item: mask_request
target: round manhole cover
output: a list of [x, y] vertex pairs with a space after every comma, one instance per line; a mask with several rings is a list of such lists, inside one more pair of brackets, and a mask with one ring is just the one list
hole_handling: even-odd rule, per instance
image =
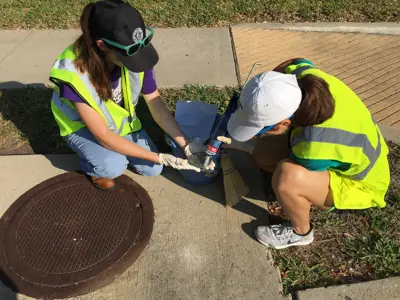
[[83, 174], [67, 173], [47, 180], [31, 189], [14, 202], [0, 220], [0, 279], [18, 292], [29, 296], [52, 299], [70, 297], [90, 292], [111, 282], [119, 274], [126, 270], [139, 256], [147, 244], [151, 235], [154, 218], [152, 202], [146, 191], [130, 178], [124, 175], [120, 177], [120, 183], [114, 192], [106, 192], [96, 189]]

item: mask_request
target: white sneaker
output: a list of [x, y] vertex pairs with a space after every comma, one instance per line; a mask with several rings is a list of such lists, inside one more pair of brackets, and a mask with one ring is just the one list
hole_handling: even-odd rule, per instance
[[312, 229], [306, 236], [302, 236], [295, 233], [294, 228], [289, 224], [280, 224], [278, 225], [260, 226], [256, 228], [255, 233], [256, 238], [263, 244], [267, 246], [271, 246], [277, 249], [282, 249], [293, 246], [307, 245], [312, 243], [314, 239], [313, 233]]

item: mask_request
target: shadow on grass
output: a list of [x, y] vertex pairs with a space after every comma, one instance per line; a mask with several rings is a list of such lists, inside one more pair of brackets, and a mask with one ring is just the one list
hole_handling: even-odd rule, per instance
[[21, 89], [9, 89], [1, 90], [0, 95], [0, 112], [1, 116], [0, 123], [0, 131], [2, 138], [0, 150], [0, 154], [34, 154], [57, 153], [70, 153], [69, 149], [59, 135], [59, 131], [50, 109], [50, 101], [52, 90], [42, 85], [39, 87], [29, 87]]
[[[41, 154], [72, 153], [59, 134], [59, 129], [55, 121], [50, 108], [50, 101], [53, 90], [41, 84], [30, 84], [28, 86], [18, 82], [4, 82], [0, 84], [0, 100], [0, 135], [2, 138], [0, 142], [0, 155], [19, 154]], [[180, 89], [162, 89], [161, 94], [170, 109], [174, 110], [176, 101], [181, 99], [184, 100], [201, 100], [205, 102], [215, 104], [222, 109], [226, 104], [226, 100], [229, 99], [233, 89], [232, 87], [221, 88], [206, 86], [192, 86], [188, 85]], [[154, 121], [142, 97], [136, 109], [145, 129], [153, 140], [160, 152], [166, 152], [170, 150], [164, 139], [163, 131], [160, 128]], [[15, 87], [12, 89], [5, 89], [5, 87]]]
[[[0, 91], [0, 132], [2, 139], [0, 146], [0, 154], [4, 155], [19, 154], [54, 154], [73, 153], [69, 148], [59, 134], [59, 129], [54, 119], [50, 106], [52, 91], [53, 90], [42, 85], [35, 84], [35, 88], [30, 86], [26, 88], [6, 89]], [[137, 109], [137, 113], [142, 121], [146, 130], [152, 138], [160, 150], [165, 152], [169, 148], [163, 139], [163, 135], [162, 131], [154, 121], [147, 107], [142, 100]], [[12, 82], [1, 86], [24, 86], [19, 83]]]

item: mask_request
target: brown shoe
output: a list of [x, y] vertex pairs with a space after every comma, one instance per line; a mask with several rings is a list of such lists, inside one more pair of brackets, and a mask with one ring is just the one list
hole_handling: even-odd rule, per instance
[[101, 178], [92, 176], [91, 179], [92, 179], [92, 183], [98, 188], [105, 191], [110, 191], [114, 190], [117, 184], [116, 180], [115, 179]]

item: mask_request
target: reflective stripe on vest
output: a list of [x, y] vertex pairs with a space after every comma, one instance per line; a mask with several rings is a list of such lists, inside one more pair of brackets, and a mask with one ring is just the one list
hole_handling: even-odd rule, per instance
[[[133, 117], [124, 117], [119, 127], [115, 122], [106, 106], [97, 93], [86, 72], [83, 74], [76, 69], [72, 59], [62, 59], [55, 62], [53, 68], [65, 71], [71, 72], [78, 76], [92, 97], [95, 103], [100, 110], [106, 120], [109, 129], [117, 134], [121, 134], [125, 125], [130, 123], [136, 120], [136, 114], [133, 108]], [[72, 121], [81, 121], [79, 114], [76, 110], [70, 107], [61, 99], [57, 93], [54, 93], [52, 99], [53, 102], [57, 107], [62, 112]], [[129, 74], [130, 91], [132, 96], [131, 100], [134, 105], [137, 105], [141, 90], [141, 79], [139, 73], [128, 72]], [[78, 92], [78, 95], [85, 99]]]
[[137, 73], [135, 73], [129, 72], [129, 78], [131, 90], [132, 100], [133, 105], [136, 106], [138, 102], [141, 91], [141, 89], [139, 88], [134, 88], [137, 87], [141, 87], [141, 82], [140, 75]]
[[82, 121], [80, 116], [76, 109], [74, 109], [70, 107], [60, 98], [58, 93], [55, 91], [53, 91], [51, 102], [52, 101], [70, 120], [75, 121]]
[[377, 129], [378, 143], [375, 150], [368, 138], [366, 134], [358, 134], [343, 130], [334, 128], [312, 127], [306, 127], [301, 129], [301, 133], [294, 136], [291, 142], [292, 147], [293, 147], [302, 142], [314, 142], [331, 143], [346, 146], [362, 148], [364, 154], [369, 160], [369, 165], [361, 172], [350, 177], [355, 180], [363, 180], [368, 175], [369, 171], [373, 168], [381, 153], [381, 137]]
[[[96, 104], [100, 109], [106, 119], [108, 126], [110, 130], [115, 132], [117, 131], [117, 127], [108, 110], [103, 102], [99, 97], [87, 74], [88, 73], [81, 74], [76, 68], [72, 60], [68, 59], [61, 59], [63, 60], [56, 61], [53, 67], [60, 70], [64, 70], [72, 72], [78, 75], [85, 86], [89, 91], [93, 98]], [[64, 108], [66, 107], [58, 107], [65, 113]]]

